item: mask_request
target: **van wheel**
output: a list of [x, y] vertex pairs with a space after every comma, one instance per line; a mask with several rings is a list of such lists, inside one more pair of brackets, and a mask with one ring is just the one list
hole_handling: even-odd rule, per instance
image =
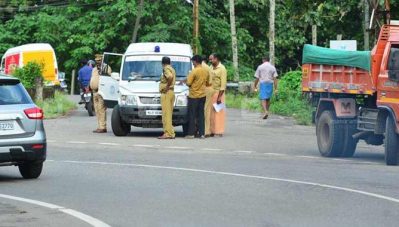
[[352, 136], [357, 132], [357, 125], [356, 123], [346, 122], [344, 128], [344, 130], [343, 147], [341, 156], [344, 157], [352, 157], [354, 154], [355, 153], [358, 141], [358, 139], [354, 139]]
[[29, 163], [25, 163], [18, 165], [19, 171], [23, 178], [28, 179], [34, 179], [38, 178], [41, 174], [43, 166], [43, 162], [27, 162]]
[[131, 129], [131, 127], [130, 125], [125, 123], [121, 118], [120, 114], [120, 110], [119, 105], [116, 105], [113, 110], [111, 120], [111, 124], [113, 132], [115, 136], [126, 136], [130, 133]]
[[341, 156], [343, 148], [343, 142], [342, 144], [343, 139], [344, 131], [341, 123], [337, 119], [332, 111], [324, 111], [321, 115], [317, 122], [316, 129], [317, 141], [320, 154], [325, 157], [337, 157]]
[[397, 133], [396, 132], [396, 125], [394, 120], [392, 116], [388, 116], [386, 123], [385, 142], [384, 140], [385, 146], [385, 159], [386, 165], [398, 165], [399, 161], [399, 137]]

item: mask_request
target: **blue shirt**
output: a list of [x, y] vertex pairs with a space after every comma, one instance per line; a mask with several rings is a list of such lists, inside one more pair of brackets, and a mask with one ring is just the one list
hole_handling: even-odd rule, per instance
[[93, 68], [87, 65], [85, 65], [79, 70], [78, 75], [78, 79], [83, 86], [87, 87], [89, 85], [92, 73], [92, 70]]

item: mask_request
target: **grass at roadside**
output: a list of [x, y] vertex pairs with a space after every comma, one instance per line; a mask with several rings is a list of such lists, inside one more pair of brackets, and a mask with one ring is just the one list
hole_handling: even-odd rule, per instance
[[[296, 120], [297, 124], [304, 125], [311, 125], [312, 113], [312, 109], [305, 100], [300, 97], [293, 96], [286, 99], [287, 100], [282, 100], [275, 97], [272, 100], [270, 111], [275, 114], [285, 116], [292, 117]], [[262, 108], [259, 100], [257, 96], [251, 95], [247, 95], [239, 94], [235, 95], [231, 94], [228, 94], [226, 100], [226, 105], [230, 108], [244, 109], [249, 110], [262, 112]]]
[[39, 107], [43, 109], [45, 118], [47, 119], [51, 119], [66, 115], [66, 114], [77, 107], [75, 103], [73, 101], [69, 100], [67, 96], [64, 94], [60, 92], [56, 91], [54, 97], [54, 98], [44, 100], [43, 102], [38, 102], [36, 103]]

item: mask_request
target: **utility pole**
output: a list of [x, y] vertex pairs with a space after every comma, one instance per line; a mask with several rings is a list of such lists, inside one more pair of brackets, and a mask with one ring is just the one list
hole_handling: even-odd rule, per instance
[[239, 82], [239, 77], [238, 60], [238, 56], [237, 37], [236, 31], [235, 14], [235, 1], [233, 0], [229, 0], [230, 16], [231, 38], [232, 40], [233, 64], [234, 70], [234, 80], [235, 82]]
[[366, 51], [370, 49], [370, 35], [368, 29], [370, 23], [369, 12], [370, 11], [369, 4], [368, 0], [363, 0], [364, 2], [364, 50], [366, 50]]
[[193, 18], [194, 22], [193, 33], [193, 48], [194, 54], [198, 54], [199, 52], [199, 0], [194, 0], [193, 9]]
[[269, 26], [269, 50], [270, 61], [274, 66], [275, 60], [275, 44], [274, 46], [275, 38], [275, 0], [270, 0], [270, 7]]

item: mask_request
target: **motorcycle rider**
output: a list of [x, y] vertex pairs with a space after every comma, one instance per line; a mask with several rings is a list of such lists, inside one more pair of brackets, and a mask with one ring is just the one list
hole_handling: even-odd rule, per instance
[[78, 80], [80, 84], [81, 92], [81, 101], [78, 103], [80, 104], [84, 103], [83, 95], [85, 91], [85, 90], [89, 88], [90, 78], [91, 80], [92, 71], [95, 65], [95, 62], [91, 60], [89, 60], [78, 72]]

